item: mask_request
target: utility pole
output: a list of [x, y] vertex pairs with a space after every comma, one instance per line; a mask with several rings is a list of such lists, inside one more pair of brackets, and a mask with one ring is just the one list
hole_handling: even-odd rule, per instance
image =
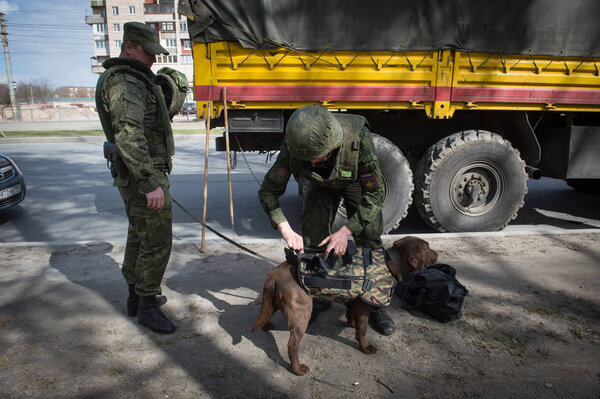
[[8, 44], [5, 24], [4, 17], [4, 13], [0, 12], [1, 34], [2, 32], [5, 61], [7, 76], [9, 88], [10, 98], [12, 111], [13, 121], [15, 121], [18, 119], [15, 92], [16, 87], [14, 86], [12, 74]]

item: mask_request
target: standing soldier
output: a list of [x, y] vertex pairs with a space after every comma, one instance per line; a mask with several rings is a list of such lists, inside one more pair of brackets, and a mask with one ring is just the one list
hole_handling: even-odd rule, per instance
[[122, 49], [119, 57], [107, 60], [102, 65], [106, 70], [99, 79], [96, 90], [96, 103], [102, 126], [108, 141], [105, 145], [105, 157], [111, 161], [111, 171], [124, 203], [129, 222], [127, 242], [123, 264], [122, 273], [129, 287], [127, 309], [130, 316], [137, 316], [139, 323], [158, 333], [169, 334], [175, 332], [175, 326], [159, 308], [167, 299], [161, 295], [161, 283], [170, 255], [172, 244], [172, 208], [167, 175], [171, 170], [174, 144], [170, 121], [177, 102], [182, 102], [181, 95], [187, 88], [187, 80], [183, 74], [169, 69], [163, 79], [180, 84], [179, 90], [163, 93], [159, 80], [150, 69], [156, 59], [155, 54], [169, 54], [159, 43], [158, 35], [153, 28], [138, 22], [124, 23], [124, 32]]
[[[305, 106], [295, 111], [289, 119], [286, 129], [286, 136], [277, 159], [266, 175], [259, 191], [259, 199], [274, 228], [278, 229], [289, 247], [300, 252], [306, 248], [322, 247], [326, 244], [325, 259], [331, 250], [337, 257], [345, 254], [348, 240], [352, 235], [358, 246], [376, 249], [382, 247], [382, 207], [384, 196], [383, 182], [371, 135], [365, 118], [357, 115], [335, 114], [320, 106]], [[279, 205], [279, 197], [284, 194], [289, 178], [293, 173], [304, 177], [306, 182], [300, 225], [302, 236], [296, 233], [290, 226]], [[394, 324], [384, 310], [371, 312], [371, 323], [379, 333], [388, 335], [394, 332]], [[349, 218], [347, 223], [332, 234], [333, 221], [342, 198]]]

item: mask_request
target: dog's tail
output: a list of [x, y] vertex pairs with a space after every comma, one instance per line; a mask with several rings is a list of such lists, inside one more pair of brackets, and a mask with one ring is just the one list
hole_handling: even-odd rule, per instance
[[270, 319], [274, 312], [274, 307], [273, 305], [275, 289], [275, 283], [274, 279], [268, 276], [266, 280], [263, 288], [263, 292], [261, 304], [261, 308], [260, 313], [257, 320], [251, 330], [252, 332], [264, 326], [268, 323]]

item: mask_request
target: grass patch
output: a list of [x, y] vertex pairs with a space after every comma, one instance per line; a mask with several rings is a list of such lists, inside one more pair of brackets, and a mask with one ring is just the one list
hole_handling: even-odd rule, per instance
[[[70, 137], [93, 136], [104, 136], [104, 132], [101, 130], [52, 130], [48, 131], [2, 131], [7, 138], [19, 138], [42, 137]], [[202, 126], [194, 129], [174, 129], [172, 134], [181, 135], [204, 134], [206, 129]], [[211, 129], [210, 135], [221, 135], [225, 129], [220, 128]]]
[[225, 367], [219, 366], [214, 366], [210, 368], [209, 368], [207, 372], [206, 373], [208, 376], [216, 379], [221, 378], [226, 378], [227, 376], [227, 371]]
[[543, 315], [554, 316], [558, 316], [562, 315], [560, 313], [547, 308], [539, 307], [525, 307], [525, 311], [526, 310], [530, 313], [535, 313]]
[[575, 326], [570, 330], [573, 335], [578, 338], [581, 339], [583, 338], [583, 330], [580, 328]]
[[110, 368], [108, 371], [108, 375], [113, 378], [121, 376], [125, 373], [125, 369], [118, 367], [116, 368]]
[[444, 375], [444, 379], [447, 383], [454, 384], [459, 384], [463, 383], [464, 379], [462, 376], [452, 373], [445, 373]]
[[39, 137], [68, 137], [91, 136], [103, 136], [104, 134], [102, 130], [85, 130], [81, 131], [69, 130], [54, 130], [50, 131], [3, 131], [3, 132], [7, 138], [16, 138]]

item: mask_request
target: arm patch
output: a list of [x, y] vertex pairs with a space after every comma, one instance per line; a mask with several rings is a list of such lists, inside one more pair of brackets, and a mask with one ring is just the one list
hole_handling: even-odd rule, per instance
[[270, 176], [273, 181], [278, 184], [287, 183], [288, 180], [290, 176], [290, 172], [286, 168], [280, 167], [276, 169], [275, 169], [270, 172]]
[[374, 191], [378, 189], [379, 188], [379, 184], [377, 180], [377, 179], [373, 173], [364, 173], [366, 174], [361, 174], [360, 179], [361, 184], [365, 190], [370, 191]]

